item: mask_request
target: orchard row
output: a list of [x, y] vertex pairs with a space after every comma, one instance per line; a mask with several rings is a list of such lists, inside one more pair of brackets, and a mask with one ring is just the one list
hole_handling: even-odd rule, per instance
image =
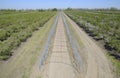
[[81, 10], [83, 11], [79, 10], [66, 10], [65, 13], [72, 19], [81, 27], [91, 36], [95, 39], [98, 40], [103, 40], [104, 42], [104, 44], [105, 48], [106, 48], [111, 52], [116, 54], [120, 54], [120, 12], [118, 11], [92, 11], [94, 10], [90, 11], [91, 10], [87, 11], [87, 10], [85, 11]]
[[44, 11], [40, 12], [36, 11], [26, 12], [14, 12], [10, 13], [12, 12], [9, 13], [7, 10], [7, 14], [1, 13], [0, 18], [0, 59], [4, 59], [2, 60], [9, 58], [12, 54], [12, 50], [14, 49], [21, 44], [21, 42], [27, 41], [26, 40], [27, 38], [31, 36], [33, 31], [38, 30], [38, 29], [43, 27], [43, 26], [50, 18], [56, 14], [56, 12], [54, 11]]

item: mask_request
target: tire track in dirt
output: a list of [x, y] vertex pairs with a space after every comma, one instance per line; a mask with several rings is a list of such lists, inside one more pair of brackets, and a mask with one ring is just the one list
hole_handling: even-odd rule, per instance
[[65, 28], [63, 23], [62, 16], [60, 16], [58, 22], [56, 31], [53, 43], [53, 48], [52, 46], [51, 52], [48, 57], [49, 60], [47, 62], [44, 66], [44, 69], [43, 69], [41, 77], [44, 78], [77, 78], [75, 73], [75, 69], [73, 67], [70, 57], [71, 57], [69, 53], [68, 48], [67, 42], [68, 42], [66, 35]]

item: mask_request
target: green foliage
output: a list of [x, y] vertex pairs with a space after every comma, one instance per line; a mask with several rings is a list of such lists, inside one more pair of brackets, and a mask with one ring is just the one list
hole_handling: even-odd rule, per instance
[[119, 60], [116, 60], [116, 58], [112, 57], [107, 51], [106, 54], [108, 57], [112, 62], [115, 68], [114, 70], [116, 75], [116, 78], [119, 78], [120, 76], [120, 64]]
[[6, 39], [7, 37], [7, 32], [4, 30], [0, 30], [0, 41], [2, 41]]
[[65, 10], [69, 11], [73, 9], [72, 8], [69, 7]]
[[[101, 11], [97, 10], [96, 11], [94, 10], [76, 10], [72, 9], [74, 10], [66, 10], [65, 13], [71, 18], [90, 35], [93, 37], [95, 38], [93, 39], [100, 40], [104, 40], [106, 48], [111, 50], [113, 52], [117, 54], [118, 53], [120, 53], [120, 12], [115, 10], [116, 11], [112, 10], [107, 11], [103, 10], [105, 11], [101, 10], [103, 11], [99, 10]], [[110, 8], [113, 9], [115, 8]]]
[[[22, 12], [18, 12], [15, 10], [11, 11], [9, 10], [5, 11], [7, 10], [3, 10], [5, 14], [0, 15], [0, 20], [1, 18], [0, 23], [0, 59], [7, 59], [10, 55], [11, 57], [12, 53], [11, 51], [21, 44], [21, 42], [27, 41], [25, 40], [30, 37], [35, 30], [37, 30], [43, 26], [50, 18], [56, 14], [56, 12], [50, 11], [41, 11], [37, 12], [39, 11]], [[7, 14], [5, 13], [6, 11], [7, 13]], [[14, 13], [11, 13], [12, 12]]]
[[57, 11], [57, 8], [53, 8], [55, 9], [52, 9], [52, 11]]
[[117, 8], [113, 7], [110, 8], [111, 11], [114, 11], [119, 10]]

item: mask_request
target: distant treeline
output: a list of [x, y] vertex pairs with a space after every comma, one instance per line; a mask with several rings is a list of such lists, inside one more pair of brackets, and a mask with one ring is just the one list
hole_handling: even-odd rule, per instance
[[120, 9], [114, 7], [108, 8], [96, 8], [92, 9], [84, 8], [70, 8], [70, 7], [65, 10], [74, 10], [72, 9], [77, 10], [90, 11], [120, 11]]
[[17, 12], [15, 11], [19, 12], [30, 11], [57, 11], [57, 8], [52, 8], [54, 9], [0, 9], [0, 11], [4, 11], [13, 12]]

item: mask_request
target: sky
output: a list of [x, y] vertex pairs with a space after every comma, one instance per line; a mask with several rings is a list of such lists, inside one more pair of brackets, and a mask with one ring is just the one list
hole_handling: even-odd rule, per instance
[[0, 9], [44, 9], [53, 8], [57, 8], [62, 9], [70, 7], [73, 8], [91, 8], [89, 9], [94, 8], [106, 8], [115, 7], [120, 9], [120, 0], [0, 0]]

